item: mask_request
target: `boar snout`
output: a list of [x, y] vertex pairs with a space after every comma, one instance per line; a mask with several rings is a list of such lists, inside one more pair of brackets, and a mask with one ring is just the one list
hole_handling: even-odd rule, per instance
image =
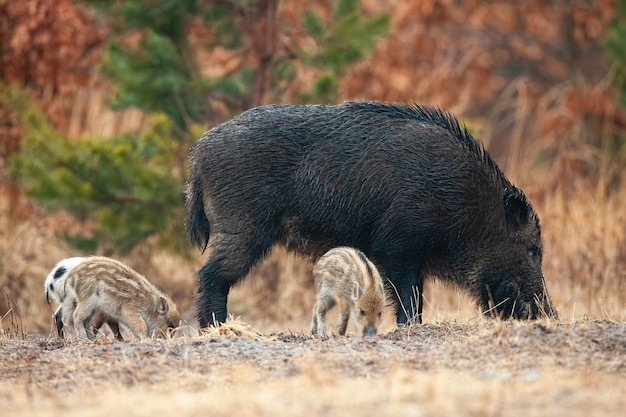
[[489, 299], [486, 305], [483, 305], [483, 310], [493, 315], [505, 319], [534, 320], [542, 318], [558, 319], [558, 313], [550, 297], [545, 290], [539, 293], [532, 293], [528, 294], [520, 289], [514, 282], [502, 282], [488, 295]]
[[376, 336], [377, 332], [377, 329], [375, 324], [373, 323], [368, 323], [363, 329], [363, 337], [372, 337]]

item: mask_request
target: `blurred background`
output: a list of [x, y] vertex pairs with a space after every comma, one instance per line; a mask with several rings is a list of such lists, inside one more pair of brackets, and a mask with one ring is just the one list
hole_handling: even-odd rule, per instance
[[[547, 285], [564, 321], [589, 316], [626, 321], [626, 17], [626, 0], [420, 0], [332, 0], [308, 1], [264, 0], [0, 0], [0, 331], [49, 334], [53, 307], [46, 304], [42, 281], [58, 260], [71, 256], [97, 254], [123, 259], [172, 296], [190, 325], [195, 326], [192, 309], [196, 288], [195, 272], [206, 258], [187, 243], [183, 224], [187, 150], [204, 131], [250, 107], [270, 103], [333, 103], [363, 99], [436, 105], [455, 114], [482, 141], [509, 179], [525, 191], [541, 218], [544, 244], [544, 269]], [[229, 312], [264, 331], [307, 331], [314, 298], [310, 263], [278, 248], [229, 297]], [[480, 313], [471, 301], [456, 289], [430, 281], [426, 287], [425, 322], [475, 317]]]

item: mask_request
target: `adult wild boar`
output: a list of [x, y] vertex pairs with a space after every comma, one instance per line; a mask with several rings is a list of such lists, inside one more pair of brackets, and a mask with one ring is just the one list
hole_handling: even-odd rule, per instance
[[542, 275], [542, 245], [538, 218], [523, 192], [510, 183], [483, 147], [452, 115], [430, 106], [353, 102], [339, 105], [270, 105], [251, 109], [203, 134], [190, 152], [190, 172], [188, 180], [186, 226], [191, 241], [203, 250], [210, 249], [206, 264], [198, 271], [199, 289], [195, 311], [201, 327], [225, 321], [227, 298], [231, 286], [243, 279], [257, 262], [265, 257], [276, 243], [316, 260], [334, 246], [358, 247], [388, 277], [390, 294], [395, 297], [397, 322], [421, 321], [423, 281], [431, 275], [466, 290], [485, 312], [489, 310], [505, 318], [536, 318], [543, 315], [557, 317]]

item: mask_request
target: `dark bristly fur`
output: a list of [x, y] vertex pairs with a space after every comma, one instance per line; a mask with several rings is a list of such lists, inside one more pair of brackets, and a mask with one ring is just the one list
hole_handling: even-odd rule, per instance
[[338, 105], [276, 105], [253, 108], [205, 133], [190, 152], [191, 169], [188, 181], [186, 227], [192, 242], [202, 249], [210, 248], [206, 264], [198, 271], [199, 289], [195, 310], [201, 326], [225, 321], [227, 299], [230, 287], [244, 278], [255, 264], [265, 256], [278, 243], [315, 260], [335, 246], [358, 247], [390, 279], [390, 293], [395, 296], [397, 322], [421, 321], [423, 281], [431, 275], [461, 287], [474, 297], [482, 309], [506, 318], [535, 318], [544, 313], [557, 316], [546, 289], [541, 268], [542, 250], [539, 220], [523, 192], [511, 184], [485, 150], [453, 116], [436, 108], [415, 105], [357, 102]]

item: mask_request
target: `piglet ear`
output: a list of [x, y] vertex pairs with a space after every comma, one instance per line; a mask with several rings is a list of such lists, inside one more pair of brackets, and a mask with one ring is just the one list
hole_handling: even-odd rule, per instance
[[517, 229], [525, 225], [529, 222], [530, 216], [532, 209], [525, 196], [520, 191], [507, 189], [504, 194], [503, 202], [506, 220], [508, 225], [515, 229]]
[[168, 312], [169, 308], [169, 305], [167, 301], [164, 297], [160, 296], [159, 299], [157, 309], [157, 313], [160, 315], [164, 315]]

